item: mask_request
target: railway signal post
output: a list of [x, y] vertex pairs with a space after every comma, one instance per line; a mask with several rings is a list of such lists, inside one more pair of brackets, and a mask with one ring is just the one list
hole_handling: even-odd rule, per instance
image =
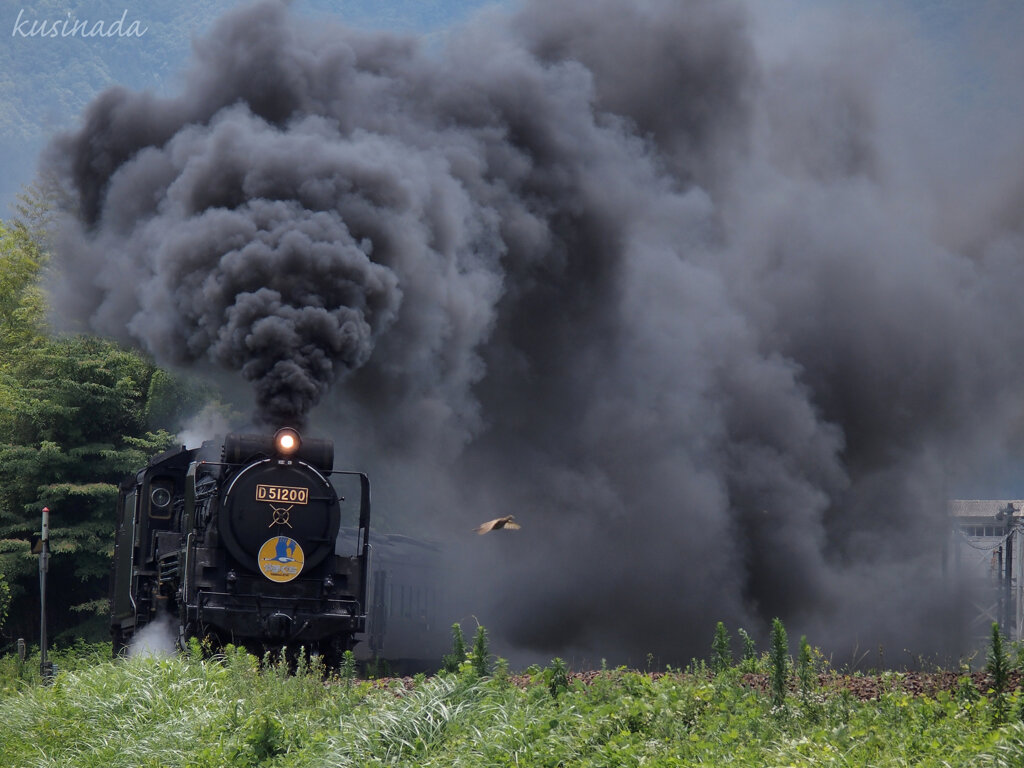
[[53, 663], [48, 660], [47, 653], [46, 600], [46, 584], [49, 556], [49, 516], [50, 510], [45, 506], [42, 510], [42, 519], [41, 536], [38, 544], [40, 584], [40, 659], [40, 673], [44, 681], [51, 681], [54, 675]]

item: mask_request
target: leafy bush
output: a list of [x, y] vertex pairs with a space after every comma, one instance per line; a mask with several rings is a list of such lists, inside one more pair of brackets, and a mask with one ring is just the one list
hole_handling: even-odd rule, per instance
[[545, 671], [544, 676], [550, 693], [552, 697], [557, 699], [559, 695], [567, 690], [569, 686], [568, 671], [566, 664], [561, 658], [557, 657], [552, 660], [550, 665]]
[[356, 676], [356, 662], [354, 654], [351, 650], [346, 650], [343, 654], [340, 675], [346, 684], [350, 685]]

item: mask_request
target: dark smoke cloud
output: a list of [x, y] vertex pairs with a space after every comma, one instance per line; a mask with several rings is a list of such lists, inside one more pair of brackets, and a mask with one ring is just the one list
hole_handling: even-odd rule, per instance
[[[79, 207], [64, 235], [61, 260], [71, 289], [58, 292], [59, 306], [97, 331], [130, 339], [168, 364], [211, 363], [241, 372], [253, 384], [263, 421], [305, 419], [338, 420], [339, 454], [374, 473], [379, 509], [411, 529], [457, 543], [456, 576], [478, 588], [474, 611], [506, 642], [541, 653], [680, 660], [705, 652], [716, 619], [760, 630], [773, 615], [831, 648], [955, 649], [964, 638], [959, 586], [939, 577], [947, 495], [989, 467], [1021, 456], [1023, 326], [1015, 310], [1024, 267], [1024, 142], [1018, 130], [1023, 97], [999, 73], [1020, 71], [1011, 46], [981, 70], [959, 71], [907, 21], [782, 5], [666, 0], [536, 1], [506, 16], [492, 12], [452, 32], [443, 51], [425, 50], [413, 39], [307, 25], [271, 1], [233, 12], [199, 43], [181, 95], [167, 100], [113, 89], [89, 106], [80, 130], [55, 141], [49, 155]], [[513, 534], [471, 537], [470, 525], [512, 511], [524, 526]], [[1017, 39], [1022, 14], [1011, 11], [998, 24], [1001, 39]]]

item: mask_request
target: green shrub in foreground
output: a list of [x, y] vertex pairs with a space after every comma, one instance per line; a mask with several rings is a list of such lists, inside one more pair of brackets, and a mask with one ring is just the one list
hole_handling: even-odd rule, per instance
[[[0, 768], [31, 766], [148, 766], [196, 768], [363, 766], [652, 766], [734, 765], [851, 766], [1012, 766], [1024, 749], [1024, 724], [995, 727], [994, 703], [984, 696], [969, 699], [943, 692], [933, 697], [913, 697], [899, 691], [898, 674], [878, 701], [860, 702], [847, 693], [815, 693], [819, 716], [807, 718], [802, 708], [787, 703], [773, 709], [772, 697], [738, 684], [733, 676], [667, 674], [657, 678], [623, 669], [603, 671], [589, 686], [569, 679], [565, 663], [555, 660], [522, 688], [505, 677], [482, 678], [466, 663], [454, 674], [419, 679], [410, 691], [400, 683], [323, 681], [310, 667], [290, 676], [280, 662], [262, 666], [245, 652], [228, 647], [223, 655], [208, 660], [186, 657], [108, 661], [61, 674], [51, 687], [28, 683], [0, 693]], [[1016, 693], [1007, 693], [1008, 703], [1018, 705]]]
[[[88, 669], [111, 660], [111, 646], [109, 642], [99, 643], [87, 643], [83, 641], [77, 641], [70, 646], [53, 648], [48, 651], [48, 658], [61, 671], [70, 672]], [[16, 653], [0, 656], [0, 695], [12, 691], [20, 690], [29, 685], [37, 685], [43, 683], [40, 674], [40, 653], [38, 647], [32, 647], [22, 663]]]

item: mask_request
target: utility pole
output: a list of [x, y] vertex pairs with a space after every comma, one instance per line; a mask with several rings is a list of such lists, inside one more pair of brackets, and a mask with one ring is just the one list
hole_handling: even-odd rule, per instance
[[39, 563], [41, 608], [40, 649], [41, 658], [40, 669], [41, 676], [45, 682], [52, 680], [54, 673], [53, 664], [47, 658], [46, 593], [46, 579], [48, 570], [49, 552], [49, 516], [50, 510], [45, 506], [42, 510], [42, 525], [40, 542]]

